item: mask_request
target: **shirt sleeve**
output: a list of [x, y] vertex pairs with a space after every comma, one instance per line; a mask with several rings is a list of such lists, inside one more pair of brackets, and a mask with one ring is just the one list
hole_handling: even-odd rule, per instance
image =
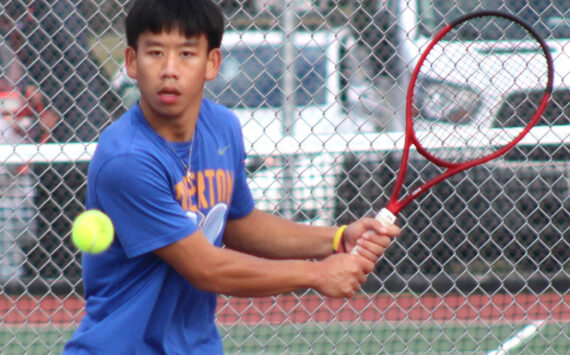
[[99, 206], [109, 215], [115, 226], [116, 235], [128, 257], [135, 257], [173, 243], [195, 232], [198, 228], [194, 221], [189, 218], [173, 196], [168, 178], [160, 167], [160, 163], [131, 154], [123, 154], [114, 157], [101, 166], [95, 178], [95, 191]]

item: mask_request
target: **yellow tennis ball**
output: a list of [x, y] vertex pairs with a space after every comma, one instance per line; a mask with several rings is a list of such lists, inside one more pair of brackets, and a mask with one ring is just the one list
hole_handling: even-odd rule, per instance
[[107, 250], [113, 242], [114, 236], [114, 228], [112, 222], [108, 216], [99, 210], [92, 209], [81, 213], [74, 221], [72, 229], [72, 240], [74, 245], [80, 250], [85, 253], [98, 254]]

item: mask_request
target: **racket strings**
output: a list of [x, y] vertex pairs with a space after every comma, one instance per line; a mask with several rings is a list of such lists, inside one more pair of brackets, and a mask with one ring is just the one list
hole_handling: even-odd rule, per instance
[[219, 203], [214, 206], [205, 217], [201, 227], [202, 232], [211, 243], [214, 243], [217, 238], [222, 230], [223, 226], [225, 222], [225, 216], [227, 209], [227, 204]]
[[[413, 127], [418, 143], [431, 155], [441, 160], [453, 163], [460, 163], [481, 158], [496, 151], [513, 140], [526, 126], [537, 110], [546, 89], [548, 66], [547, 59], [538, 42], [521, 25], [506, 19], [489, 16], [470, 20], [453, 29], [433, 47], [421, 66], [414, 92], [413, 103], [414, 110]], [[497, 39], [492, 41], [476, 41], [480, 32], [497, 33]], [[528, 93], [516, 102], [508, 98], [514, 93]]]

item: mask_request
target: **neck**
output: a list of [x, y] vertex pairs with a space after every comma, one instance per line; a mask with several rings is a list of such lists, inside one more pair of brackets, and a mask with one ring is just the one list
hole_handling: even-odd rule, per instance
[[170, 142], [185, 142], [191, 140], [194, 136], [194, 134], [197, 122], [197, 117], [189, 122], [174, 122], [166, 127], [163, 126], [161, 130], [156, 130], [158, 134]]
[[191, 140], [193, 138], [198, 118], [199, 110], [199, 106], [196, 110], [188, 112], [181, 116], [167, 116], [156, 112], [142, 100], [138, 103], [145, 118], [151, 127], [161, 136], [166, 140], [172, 142], [183, 142]]

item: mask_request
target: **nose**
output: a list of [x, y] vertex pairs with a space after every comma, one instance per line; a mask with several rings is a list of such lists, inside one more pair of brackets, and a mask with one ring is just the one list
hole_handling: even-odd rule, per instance
[[179, 69], [178, 56], [175, 55], [171, 53], [167, 53], [164, 58], [163, 64], [162, 66], [161, 77], [164, 78], [178, 78], [179, 73]]

